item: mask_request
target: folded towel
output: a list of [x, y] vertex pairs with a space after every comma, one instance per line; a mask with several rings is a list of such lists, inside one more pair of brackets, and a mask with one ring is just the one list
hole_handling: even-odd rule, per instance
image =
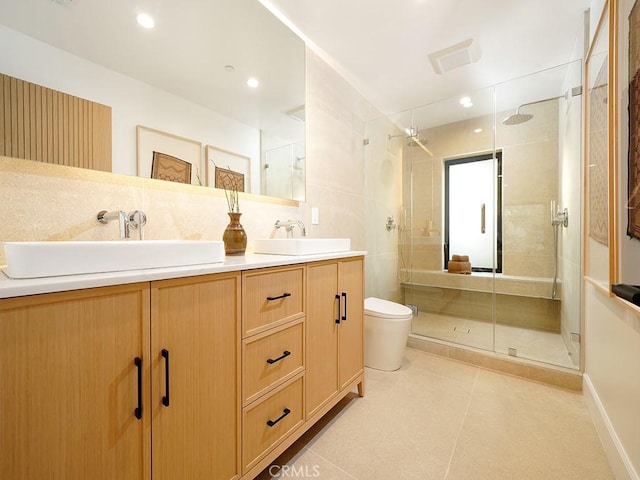
[[471, 274], [471, 266], [470, 262], [463, 262], [450, 260], [448, 263], [448, 273], [467, 274]]
[[469, 262], [469, 256], [467, 255], [457, 255], [453, 254], [451, 260], [457, 262]]

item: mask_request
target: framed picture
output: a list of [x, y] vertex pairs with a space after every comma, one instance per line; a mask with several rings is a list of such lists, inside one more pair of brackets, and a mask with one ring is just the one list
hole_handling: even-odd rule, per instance
[[207, 144], [205, 151], [206, 175], [206, 185], [218, 188], [223, 188], [221, 182], [225, 179], [231, 179], [239, 186], [241, 181], [243, 186], [242, 189], [238, 188], [238, 191], [251, 192], [251, 186], [250, 167], [251, 161], [250, 157], [245, 156], [215, 147]]
[[161, 179], [198, 185], [203, 185], [202, 171], [202, 143], [189, 139], [161, 131], [138, 125], [137, 130], [137, 175], [141, 177]]
[[159, 152], [154, 151], [152, 163], [151, 178], [190, 184], [191, 183], [192, 169], [192, 164], [175, 157]]
[[627, 212], [627, 234], [633, 238], [640, 239], [640, 3], [636, 1], [629, 16], [629, 122], [628, 169]]
[[617, 282], [618, 277], [616, 203], [615, 172], [617, 125], [616, 87], [617, 83], [615, 51], [610, 54], [610, 38], [617, 38], [615, 2], [605, 1], [596, 29], [585, 59], [585, 141], [584, 145], [585, 157], [585, 255], [584, 259], [586, 279], [593, 285], [610, 294], [610, 285]]
[[219, 188], [241, 192], [245, 192], [244, 174], [236, 172], [232, 170], [222, 168], [215, 166], [215, 188]]

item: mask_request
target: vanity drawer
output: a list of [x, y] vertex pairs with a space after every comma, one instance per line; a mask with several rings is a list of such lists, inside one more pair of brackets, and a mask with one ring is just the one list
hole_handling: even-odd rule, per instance
[[243, 373], [242, 377], [243, 405], [248, 404], [283, 380], [294, 376], [303, 370], [303, 318], [291, 325], [287, 324], [261, 334], [253, 336], [248, 339], [243, 340], [242, 350], [243, 360]]
[[304, 420], [303, 407], [303, 377], [301, 376], [280, 388], [264, 399], [248, 407], [243, 410], [242, 435], [242, 443], [243, 473], [255, 465], [270, 449], [278, 444], [290, 433], [302, 424]]
[[295, 267], [275, 268], [243, 272], [242, 279], [242, 322], [243, 338], [262, 332], [269, 328], [303, 316], [304, 312], [304, 265]]

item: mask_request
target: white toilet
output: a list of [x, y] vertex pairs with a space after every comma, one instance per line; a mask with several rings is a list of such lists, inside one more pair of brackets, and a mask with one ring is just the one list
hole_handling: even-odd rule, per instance
[[399, 369], [401, 365], [410, 329], [412, 316], [412, 310], [406, 306], [389, 301], [369, 296], [365, 301], [364, 327], [365, 333], [365, 366], [386, 371], [393, 371]]

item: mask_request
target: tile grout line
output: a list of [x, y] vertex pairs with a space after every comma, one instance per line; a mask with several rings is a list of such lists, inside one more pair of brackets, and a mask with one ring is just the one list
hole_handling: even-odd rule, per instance
[[310, 447], [298, 441], [294, 443], [299, 443], [305, 451], [308, 451], [317, 456], [337, 469], [342, 472], [350, 478], [355, 480], [359, 480], [355, 477], [345, 470], [328, 459], [316, 452]]
[[476, 373], [471, 391], [460, 426], [459, 430], [456, 436], [452, 451], [447, 464], [447, 468], [443, 480], [447, 480], [449, 475], [452, 461], [456, 451], [458, 442], [465, 424], [468, 413], [475, 390], [478, 379], [480, 368], [476, 368]]

